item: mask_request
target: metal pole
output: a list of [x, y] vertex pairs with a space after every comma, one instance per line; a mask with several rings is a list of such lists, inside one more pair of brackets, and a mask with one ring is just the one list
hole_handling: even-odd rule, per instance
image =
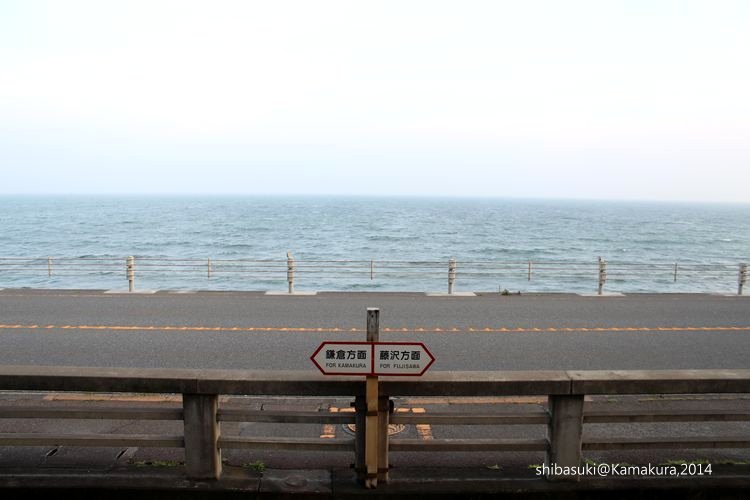
[[600, 257], [598, 257], [599, 269], [598, 293], [598, 295], [602, 295], [603, 291], [603, 287], [606, 281], [606, 262]]
[[48, 257], [48, 277], [51, 277], [52, 275], [52, 256]]
[[211, 260], [209, 257], [207, 260], [207, 278], [210, 279], [211, 277]]
[[295, 261], [291, 253], [292, 252], [287, 252], [287, 271], [288, 291], [289, 295], [294, 293], [294, 279], [295, 265]]
[[747, 264], [742, 262], [739, 266], [738, 285], [738, 295], [743, 295], [743, 288], [746, 283], [747, 279]]
[[133, 256], [129, 256], [126, 260], [126, 274], [129, 286], [129, 293], [134, 291], [135, 267], [135, 261]]
[[676, 284], [677, 280], [678, 265], [676, 262], [674, 265], [674, 281]]
[[532, 262], [530, 261], [528, 261], [528, 276], [527, 280], [529, 281], [531, 280], [532, 270]]
[[449, 261], [448, 274], [448, 294], [453, 294], [453, 289], [455, 281], [456, 275], [456, 259], [452, 257]]
[[370, 279], [373, 280], [374, 276], [374, 261], [371, 260], [370, 265]]
[[379, 429], [378, 442], [378, 481], [386, 484], [389, 480], [389, 428], [390, 414], [392, 410], [391, 401], [388, 395], [378, 397], [378, 425]]

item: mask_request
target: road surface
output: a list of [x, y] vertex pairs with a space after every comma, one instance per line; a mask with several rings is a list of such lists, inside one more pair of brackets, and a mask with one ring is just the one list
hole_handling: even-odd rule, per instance
[[312, 296], [271, 296], [258, 292], [202, 292], [192, 293], [114, 294], [91, 290], [54, 290], [0, 289], [0, 360], [1, 364], [250, 369], [315, 369], [308, 357], [323, 340], [364, 340], [366, 307], [381, 308], [381, 341], [423, 341], [438, 359], [431, 370], [691, 369], [748, 368], [750, 356], [750, 297], [691, 294], [642, 294], [617, 297], [585, 297], [569, 294], [508, 296], [485, 294], [474, 297], [429, 297], [419, 293], [322, 293]]

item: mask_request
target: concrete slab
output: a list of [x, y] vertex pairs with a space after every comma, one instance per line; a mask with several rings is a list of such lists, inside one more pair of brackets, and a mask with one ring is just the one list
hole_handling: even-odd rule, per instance
[[428, 292], [424, 294], [429, 297], [474, 297], [478, 295], [473, 292], [453, 292], [452, 294], [435, 292]]
[[266, 291], [264, 295], [281, 296], [312, 296], [317, 295], [318, 291], [296, 291], [290, 294], [289, 292], [281, 291]]
[[326, 470], [289, 470], [269, 469], [264, 472], [261, 480], [260, 493], [282, 493], [286, 495], [332, 495], [331, 473]]
[[102, 293], [109, 294], [154, 294], [158, 291], [154, 290], [136, 290], [132, 292], [130, 292], [127, 290], [111, 289], [113, 290], [107, 290]]

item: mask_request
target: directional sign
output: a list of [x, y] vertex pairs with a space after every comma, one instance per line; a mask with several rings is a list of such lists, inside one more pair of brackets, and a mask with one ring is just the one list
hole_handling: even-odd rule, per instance
[[323, 342], [313, 354], [310, 359], [324, 375], [377, 375], [400, 376], [421, 376], [436, 360], [423, 343], [403, 342], [382, 343], [378, 342]]
[[323, 342], [313, 354], [311, 360], [323, 374], [330, 375], [372, 375], [372, 343], [366, 342]]
[[373, 374], [378, 375], [403, 376], [419, 376], [425, 373], [430, 366], [434, 363], [435, 359], [423, 343], [393, 342], [389, 343], [374, 343], [374, 350], [373, 357], [374, 365]]

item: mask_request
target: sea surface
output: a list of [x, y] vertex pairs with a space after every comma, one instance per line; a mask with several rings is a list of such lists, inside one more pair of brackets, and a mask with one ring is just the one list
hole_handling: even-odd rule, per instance
[[[0, 287], [126, 289], [125, 257], [135, 255], [138, 289], [286, 290], [286, 252], [291, 251], [299, 267], [294, 283], [297, 290], [447, 291], [448, 259], [457, 259], [456, 291], [595, 292], [598, 284], [598, 256], [607, 261], [609, 276], [604, 290], [623, 292], [737, 292], [738, 263], [750, 261], [750, 204], [711, 204], [495, 199], [317, 197], [274, 197], [0, 196], [0, 258], [42, 258], [19, 266], [17, 261], [0, 260]], [[148, 270], [148, 258], [195, 259], [198, 264]], [[250, 263], [244, 272], [233, 272], [224, 260], [275, 260], [258, 273]], [[63, 258], [108, 258], [107, 267], [63, 265]], [[388, 271], [380, 261], [428, 261], [433, 264], [397, 264]], [[317, 261], [358, 261], [342, 271], [339, 263], [304, 264]], [[47, 257], [52, 257], [52, 277], [47, 266]], [[212, 276], [208, 276], [208, 259], [212, 259]], [[672, 270], [676, 262], [677, 281]]]

